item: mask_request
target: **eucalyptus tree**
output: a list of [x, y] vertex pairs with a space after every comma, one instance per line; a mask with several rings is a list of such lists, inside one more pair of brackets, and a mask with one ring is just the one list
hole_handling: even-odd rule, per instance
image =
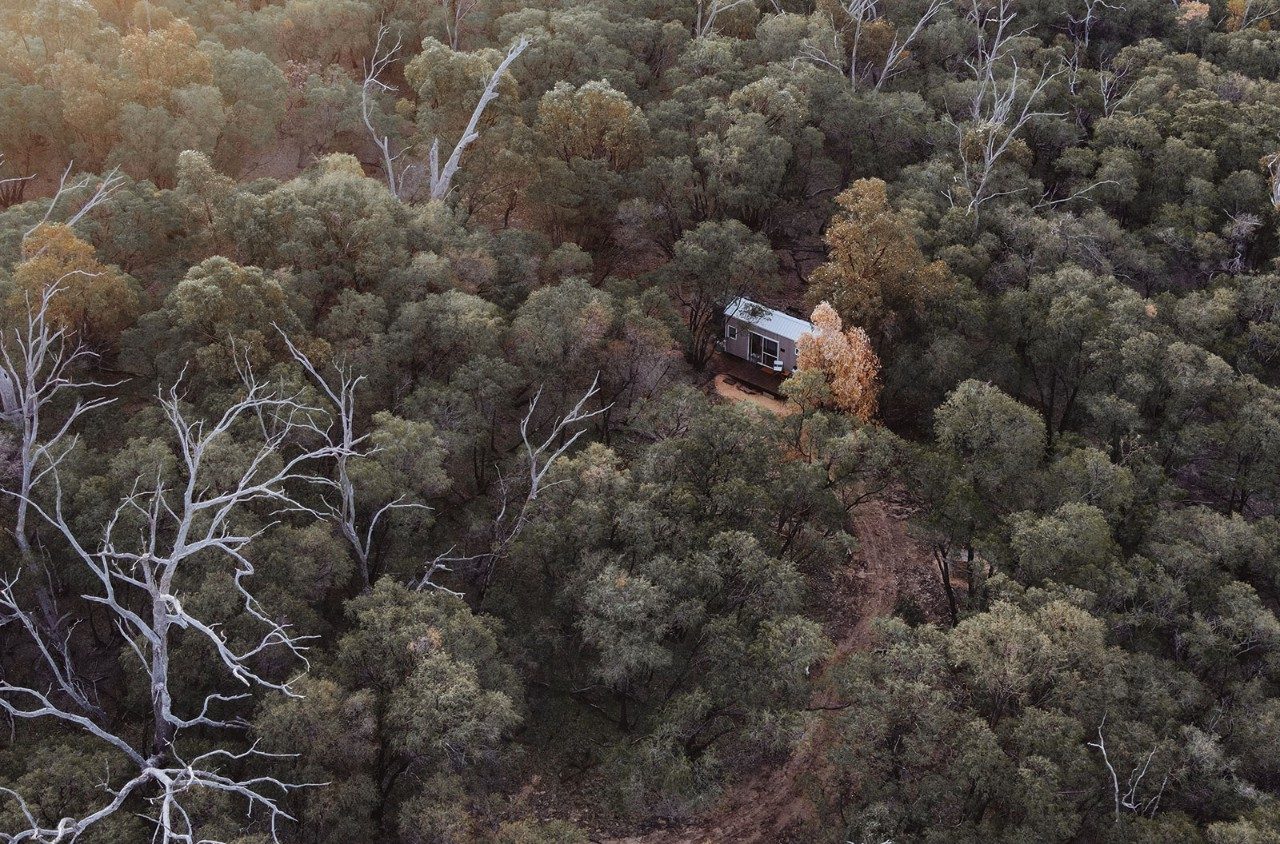
[[832, 14], [828, 28], [816, 37], [807, 37], [800, 43], [800, 54], [803, 58], [841, 73], [848, 78], [849, 86], [854, 89], [864, 84], [879, 92], [890, 79], [905, 71], [913, 44], [946, 7], [950, 6], [950, 0], [929, 0], [923, 9], [913, 14], [914, 20], [894, 21], [889, 18], [888, 4], [874, 0], [840, 0], [832, 5]]
[[[20, 323], [4, 327], [4, 335], [0, 339], [0, 420], [17, 431], [18, 486], [10, 491], [17, 510], [12, 535], [24, 558], [32, 552], [29, 518], [34, 487], [65, 459], [74, 440], [76, 422], [86, 414], [111, 404], [115, 399], [108, 395], [91, 395], [114, 385], [97, 381], [83, 372], [85, 364], [97, 357], [90, 349], [69, 335], [67, 329], [54, 324], [50, 316], [51, 304], [63, 291], [66, 277], [83, 271], [73, 271], [36, 294], [27, 293]], [[68, 396], [73, 401], [69, 411], [60, 412], [62, 400]]]
[[410, 159], [404, 163], [398, 163], [408, 150], [402, 148], [396, 149], [391, 138], [375, 127], [372, 117], [372, 98], [375, 92], [393, 90], [379, 78], [395, 60], [401, 48], [401, 41], [390, 42], [389, 26], [381, 25], [378, 30], [372, 56], [366, 65], [364, 81], [361, 90], [361, 118], [371, 138], [379, 150], [388, 187], [392, 194], [403, 199], [413, 198], [423, 177], [427, 178], [427, 196], [435, 201], [448, 197], [466, 149], [479, 138], [480, 123], [489, 104], [498, 97], [500, 83], [510, 67], [529, 46], [529, 40], [522, 36], [510, 48], [490, 74], [462, 132], [445, 159], [441, 161], [441, 139], [437, 136], [432, 139], [426, 154], [426, 164]]
[[[81, 597], [83, 613], [99, 613], [117, 635], [116, 644], [130, 671], [140, 672], [148, 699], [144, 730], [133, 730], [106, 717], [96, 693], [68, 643], [52, 641], [25, 604], [17, 577], [8, 577], [0, 590], [4, 626], [17, 626], [39, 656], [29, 678], [12, 665], [0, 681], [0, 707], [17, 722], [50, 721], [86, 735], [117, 757], [97, 805], [48, 807], [37, 817], [13, 788], [2, 791], [17, 802], [25, 825], [12, 840], [47, 842], [73, 840], [117, 814], [142, 809], [157, 841], [203, 840], [202, 794], [243, 803], [260, 832], [278, 841], [281, 796], [304, 785], [251, 770], [269, 754], [238, 736], [247, 724], [237, 710], [256, 692], [267, 690], [294, 695], [292, 671], [304, 664], [309, 639], [256, 599], [251, 587], [254, 570], [252, 546], [282, 518], [320, 518], [320, 513], [304, 502], [306, 488], [326, 485], [317, 465], [346, 453], [328, 440], [324, 413], [262, 383], [240, 358], [243, 394], [217, 415], [204, 419], [183, 401], [180, 382], [159, 395], [159, 406], [167, 427], [175, 472], [138, 476], [132, 488], [94, 533], [85, 533], [68, 510], [70, 498], [55, 458], [41, 479], [41, 488], [22, 499], [57, 538], [46, 545], [65, 565], [77, 567], [90, 587]], [[242, 619], [234, 635], [190, 606], [186, 594], [199, 578], [218, 578], [238, 603]], [[208, 653], [208, 670], [220, 680], [215, 689], [193, 703], [175, 681], [175, 652], [193, 639]], [[281, 671], [270, 666], [283, 656], [295, 664]]]
[[675, 245], [673, 260], [655, 274], [684, 309], [686, 330], [685, 356], [692, 363], [701, 367], [709, 359], [721, 310], [738, 296], [757, 296], [775, 286], [777, 261], [766, 240], [737, 221], [706, 222], [685, 233]]

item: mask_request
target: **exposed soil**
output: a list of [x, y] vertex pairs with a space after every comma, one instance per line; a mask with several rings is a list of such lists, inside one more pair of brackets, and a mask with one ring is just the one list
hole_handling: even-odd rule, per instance
[[899, 490], [891, 490], [879, 499], [870, 501], [855, 510], [851, 519], [854, 534], [860, 542], [848, 568], [836, 574], [837, 582], [833, 583], [828, 620], [828, 632], [837, 643], [838, 657], [867, 647], [871, 642], [871, 625], [876, 619], [890, 615], [904, 602], [912, 601], [928, 621], [943, 622], [947, 616], [946, 602], [931, 551], [908, 534], [907, 523], [910, 511]]
[[795, 406], [742, 383], [731, 377], [724, 374], [717, 374], [713, 381], [713, 389], [715, 394], [730, 401], [738, 401], [747, 402], [778, 415], [788, 415], [798, 410]]
[[243, 182], [261, 178], [270, 178], [282, 181], [286, 181], [300, 174], [312, 161], [300, 151], [298, 145], [287, 140], [282, 141], [248, 158], [238, 179]]
[[[850, 522], [860, 545], [845, 567], [831, 573], [827, 582], [810, 584], [819, 597], [818, 610], [837, 649], [832, 664], [871, 645], [873, 621], [891, 615], [906, 601], [913, 602], [927, 620], [940, 621], [946, 616], [946, 605], [930, 552], [906, 533], [907, 508], [892, 495], [859, 506]], [[601, 839], [602, 844], [755, 844], [809, 841], [808, 827], [816, 818], [801, 784], [804, 778], [819, 772], [825, 721], [819, 716], [785, 763], [750, 777], [731, 788], [713, 811], [703, 818], [677, 829], [664, 829], [641, 836]], [[815, 705], [828, 705], [834, 701], [823, 700], [821, 691], [815, 693]]]

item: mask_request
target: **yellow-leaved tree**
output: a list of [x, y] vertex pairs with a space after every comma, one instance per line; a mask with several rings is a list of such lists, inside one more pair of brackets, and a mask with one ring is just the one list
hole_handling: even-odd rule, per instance
[[11, 313], [26, 313], [27, 302], [38, 302], [45, 292], [56, 285], [58, 292], [51, 300], [48, 316], [50, 323], [94, 349], [100, 351], [115, 346], [122, 331], [131, 326], [138, 315], [141, 299], [137, 283], [117, 267], [101, 264], [92, 245], [80, 239], [69, 226], [58, 224], [42, 224], [25, 238], [22, 248], [23, 259], [14, 269], [12, 290], [5, 304]]
[[833, 407], [848, 413], [865, 422], [875, 415], [878, 403], [880, 362], [865, 331], [855, 325], [845, 330], [839, 315], [829, 303], [823, 301], [814, 309], [811, 318], [815, 331], [801, 335], [798, 344], [798, 372], [788, 380], [787, 394], [802, 405]]

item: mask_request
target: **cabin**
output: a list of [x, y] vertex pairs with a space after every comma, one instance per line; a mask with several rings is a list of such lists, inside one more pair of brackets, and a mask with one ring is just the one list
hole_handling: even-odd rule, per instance
[[797, 368], [797, 344], [802, 334], [814, 332], [814, 326], [808, 321], [744, 298], [737, 298], [725, 308], [722, 347], [725, 353], [760, 365], [778, 373], [789, 375]]

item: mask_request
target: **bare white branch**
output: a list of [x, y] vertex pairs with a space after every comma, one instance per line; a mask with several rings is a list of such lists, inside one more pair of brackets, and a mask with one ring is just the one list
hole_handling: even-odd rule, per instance
[[376, 554], [375, 542], [379, 525], [385, 517], [398, 510], [431, 510], [428, 506], [403, 495], [378, 507], [371, 516], [362, 517], [369, 509], [363, 502], [350, 474], [351, 461], [373, 457], [379, 449], [364, 446], [367, 436], [357, 436], [355, 432], [355, 393], [364, 377], [354, 377], [347, 368], [334, 364], [335, 377], [327, 379], [304, 352], [297, 347], [277, 326], [293, 357], [328, 400], [336, 420], [336, 435], [331, 441], [336, 448], [334, 490], [337, 502], [326, 500], [322, 506], [325, 516], [336, 525], [350, 546], [356, 559], [363, 586], [368, 587], [372, 580], [372, 568]]
[[471, 14], [479, 4], [479, 0], [439, 0], [441, 6], [444, 13], [446, 33], [451, 49], [457, 52], [460, 48], [462, 26], [465, 18]]
[[478, 566], [482, 589], [486, 589], [491, 582], [497, 565], [507, 554], [526, 525], [532, 505], [549, 486], [546, 482], [547, 475], [559, 459], [566, 454], [586, 431], [581, 424], [607, 412], [612, 405], [607, 405], [588, 411], [589, 406], [599, 393], [598, 376], [568, 412], [554, 421], [545, 437], [538, 439], [533, 432], [533, 423], [542, 393], [541, 388], [535, 393], [519, 426], [524, 457], [525, 472], [520, 485], [522, 494], [518, 506], [512, 503], [517, 494], [516, 487], [506, 476], [499, 474], [497, 496], [498, 510], [489, 525], [484, 549], [478, 553], [465, 556], [456, 555], [452, 548], [428, 562], [424, 574], [415, 584], [418, 589], [441, 588], [431, 580], [437, 573], [452, 571], [452, 566], [465, 562]]
[[[1022, 192], [1023, 188], [1000, 190], [996, 187], [997, 167], [1025, 126], [1035, 118], [1062, 114], [1036, 110], [1035, 105], [1051, 83], [1063, 70], [1042, 69], [1037, 77], [1026, 80], [1016, 59], [1005, 57], [1011, 42], [1026, 32], [1011, 28], [1016, 16], [1011, 0], [998, 0], [992, 7], [975, 4], [967, 14], [978, 34], [976, 54], [965, 62], [974, 75], [976, 84], [968, 106], [966, 119], [960, 122], [947, 118], [956, 131], [960, 174], [958, 180], [966, 195], [961, 200], [967, 214], [976, 214], [985, 203], [997, 198]], [[954, 205], [957, 198], [948, 195]]]
[[1052, 207], [1085, 197], [1094, 190], [1102, 186], [1118, 184], [1114, 179], [1104, 179], [1092, 183], [1084, 187], [1072, 191], [1068, 196], [1054, 199], [1047, 193], [1042, 198], [1033, 208], [1037, 210]]
[[[886, 21], [884, 0], [840, 0], [841, 23], [839, 27], [831, 19], [831, 44], [818, 44], [807, 38], [801, 44], [798, 57], [838, 71], [847, 76], [851, 87], [857, 89], [861, 83], [870, 84], [876, 90], [880, 90], [885, 83], [905, 70], [911, 46], [943, 9], [950, 4], [950, 0], [931, 0], [912, 26], [904, 32]], [[874, 24], [888, 25], [894, 34], [882, 61], [868, 62], [862, 55], [862, 49], [867, 36]]]
[[1078, 15], [1067, 12], [1068, 29], [1078, 49], [1082, 48], [1086, 51], [1090, 45], [1093, 29], [1102, 18], [1102, 10], [1123, 11], [1125, 7], [1121, 5], [1113, 5], [1103, 0], [1086, 0], [1083, 13]]
[[[267, 674], [258, 658], [270, 652], [285, 653], [306, 666], [307, 637], [293, 631], [287, 619], [262, 607], [247, 586], [255, 571], [249, 548], [280, 513], [324, 515], [296, 498], [300, 489], [332, 487], [333, 481], [310, 471], [312, 465], [347, 456], [342, 440], [333, 436], [325, 412], [265, 386], [239, 358], [244, 393], [217, 418], [198, 418], [183, 404], [178, 384], [158, 396], [178, 457], [179, 481], [171, 486], [161, 477], [139, 477], [92, 542], [83, 540], [64, 511], [66, 498], [55, 455], [47, 455], [41, 484], [49, 487], [38, 502], [29, 491], [19, 497], [63, 539], [71, 558], [95, 586], [81, 598], [104, 608], [145, 671], [151, 692], [150, 735], [138, 738], [113, 731], [76, 678], [68, 648], [50, 647], [47, 633], [19, 603], [12, 582], [0, 586], [0, 623], [17, 623], [36, 644], [54, 693], [0, 679], [0, 709], [19, 719], [52, 718], [77, 727], [119, 751], [134, 768], [124, 785], [107, 789], [113, 799], [91, 814], [43, 827], [23, 809], [31, 828], [2, 840], [69, 843], [90, 826], [118, 810], [129, 796], [139, 792], [155, 808], [156, 840], [196, 842], [196, 829], [183, 803], [193, 790], [214, 790], [234, 796], [266, 815], [274, 839], [278, 819], [287, 818], [273, 795], [301, 787], [268, 777], [232, 778], [218, 771], [218, 763], [265, 755], [254, 747], [240, 754], [217, 748], [185, 762], [175, 744], [184, 729], [243, 728], [243, 720], [214, 713], [262, 688], [294, 695], [289, 681]], [[245, 617], [260, 628], [248, 641], [233, 642], [217, 623], [200, 618], [184, 605], [178, 572], [195, 565], [208, 572], [225, 565]], [[212, 669], [242, 689], [208, 694], [197, 713], [184, 715], [175, 710], [170, 669], [171, 650], [179, 630], [206, 640], [216, 657]], [[234, 437], [243, 457], [238, 473], [227, 479], [223, 447]], [[266, 524], [251, 531], [243, 525], [265, 516]], [[244, 451], [246, 433], [256, 434], [257, 444]]]
[[[113, 168], [99, 182], [97, 186], [85, 201], [63, 221], [65, 225], [73, 227], [90, 212], [105, 202], [124, 182], [124, 177], [119, 174], [119, 168]], [[93, 183], [92, 177], [87, 175], [68, 182], [74, 162], [69, 162], [60, 178], [58, 187], [41, 220], [24, 233], [24, 239], [52, 220], [55, 209], [60, 205], [62, 200], [82, 191]]]
[[1267, 170], [1270, 192], [1270, 198], [1273, 205], [1277, 210], [1280, 210], [1280, 152], [1268, 154], [1262, 161]]
[[421, 165], [413, 163], [401, 165], [397, 163], [404, 155], [404, 149], [392, 153], [392, 143], [389, 136], [381, 133], [373, 123], [373, 97], [375, 92], [390, 92], [394, 89], [379, 78], [394, 61], [402, 46], [401, 38], [397, 37], [393, 45], [386, 45], [391, 29], [384, 24], [378, 28], [373, 54], [365, 66], [365, 76], [361, 89], [361, 115], [362, 121], [382, 156], [384, 173], [391, 193], [399, 198], [404, 198], [405, 183]]
[[1100, 751], [1111, 781], [1113, 795], [1115, 821], [1119, 822], [1122, 811], [1154, 816], [1168, 781], [1167, 774], [1155, 794], [1145, 799], [1141, 799], [1138, 794], [1142, 782], [1148, 772], [1156, 751], [1152, 749], [1141, 764], [1132, 769], [1128, 776], [1126, 787], [1123, 791], [1118, 773], [1108, 754], [1104, 734], [1106, 719], [1105, 714], [1098, 728], [1098, 740], [1087, 745], [1096, 748]]
[[701, 38], [706, 37], [714, 32], [715, 23], [720, 15], [733, 9], [746, 5], [754, 5], [755, 0], [697, 0], [696, 13], [693, 30], [694, 37]]
[[1240, 15], [1238, 29], [1246, 29], [1254, 27], [1275, 16], [1280, 14], [1280, 7], [1271, 2], [1265, 3], [1258, 3], [1253, 0], [1247, 0]]
[[510, 66], [529, 46], [529, 40], [522, 36], [508, 51], [505, 57], [490, 77], [481, 96], [474, 109], [466, 127], [443, 166], [439, 164], [440, 146], [439, 137], [433, 140], [429, 155], [430, 195], [432, 199], [443, 199], [448, 195], [454, 178], [460, 166], [461, 158], [467, 147], [479, 138], [479, 124], [490, 102], [498, 97], [498, 87], [502, 77]]
[[[36, 176], [35, 172], [25, 176], [21, 176], [0, 178], [0, 209], [10, 207], [22, 201], [26, 187]], [[4, 166], [5, 160], [4, 155], [0, 153], [0, 167]]]
[[25, 320], [10, 333], [0, 338], [0, 421], [16, 428], [20, 439], [16, 518], [12, 533], [24, 557], [31, 551], [28, 523], [30, 491], [41, 475], [40, 466], [54, 467], [62, 460], [74, 439], [70, 431], [84, 414], [112, 403], [114, 398], [78, 399], [59, 425], [48, 427], [48, 416], [52, 405], [65, 394], [78, 394], [84, 390], [115, 387], [120, 382], [108, 383], [78, 378], [75, 372], [97, 357], [90, 349], [68, 337], [66, 331], [52, 324], [50, 313], [54, 299], [66, 290], [68, 279], [89, 273], [73, 271], [63, 275], [41, 293], [37, 301], [27, 297]]
[[894, 38], [887, 52], [885, 61], [879, 72], [875, 81], [875, 89], [879, 91], [886, 81], [901, 72], [905, 65], [904, 61], [912, 44], [929, 24], [941, 11], [948, 4], [949, 0], [932, 0], [912, 28], [901, 39], [895, 29]]
[[[401, 200], [410, 200], [423, 169], [422, 162], [399, 163], [406, 153], [405, 149], [395, 150], [390, 137], [380, 132], [373, 123], [372, 101], [376, 92], [392, 92], [393, 88], [379, 78], [395, 60], [402, 46], [399, 38], [389, 45], [390, 28], [386, 24], [379, 26], [372, 57], [365, 67], [365, 76], [361, 91], [361, 117], [366, 129], [382, 157], [384, 171], [390, 191]], [[448, 195], [465, 151], [479, 136], [479, 125], [488, 106], [498, 95], [499, 83], [510, 66], [524, 51], [531, 42], [522, 36], [508, 51], [505, 57], [488, 80], [465, 129], [442, 166], [440, 162], [440, 138], [434, 138], [429, 148], [426, 172], [429, 179], [429, 197], [440, 201]]]

